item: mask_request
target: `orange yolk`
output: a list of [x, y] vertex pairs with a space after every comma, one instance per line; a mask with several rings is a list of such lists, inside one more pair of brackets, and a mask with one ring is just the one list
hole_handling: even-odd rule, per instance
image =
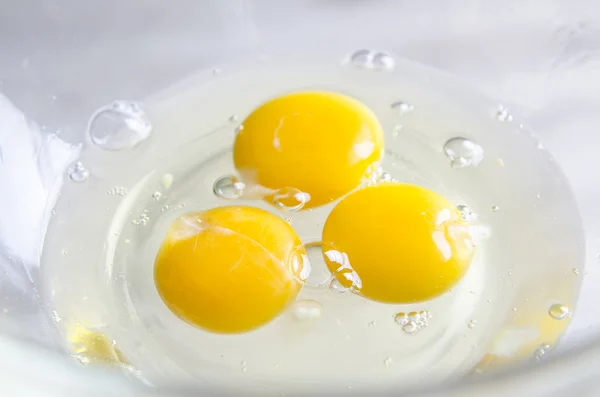
[[[363, 178], [383, 154], [383, 134], [381, 126], [372, 111], [355, 99], [331, 92], [301, 92], [287, 95], [274, 99], [257, 108], [243, 123], [243, 128], [236, 137], [234, 147], [234, 163], [242, 177], [270, 189], [295, 188], [306, 194], [308, 199], [303, 208], [312, 208], [337, 199], [359, 186]], [[273, 201], [273, 195], [266, 198]]]
[[171, 226], [156, 258], [154, 275], [157, 289], [165, 304], [177, 315], [188, 322], [210, 331], [221, 333], [237, 333], [252, 330], [272, 320], [294, 300], [300, 289], [301, 270], [306, 262], [305, 251], [298, 237], [290, 225], [275, 215], [256, 208], [240, 206], [232, 206], [211, 209], [203, 212], [187, 214], [177, 219]]
[[435, 297], [447, 291], [461, 279], [470, 264], [474, 251], [474, 245], [465, 223], [456, 207], [441, 195], [422, 187], [406, 184], [386, 183], [361, 189], [344, 198], [333, 210], [325, 222], [323, 233], [323, 253], [328, 267], [344, 287], [358, 289], [364, 297], [377, 301], [389, 303], [407, 303], [424, 301]]

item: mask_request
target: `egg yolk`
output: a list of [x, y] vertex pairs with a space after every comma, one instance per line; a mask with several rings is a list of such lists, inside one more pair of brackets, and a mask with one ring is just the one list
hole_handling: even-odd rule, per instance
[[[357, 187], [372, 165], [380, 160], [383, 150], [383, 134], [381, 126], [372, 111], [356, 100], [337, 93], [325, 92], [302, 92], [279, 97], [264, 104], [254, 111], [243, 123], [243, 128], [236, 137], [234, 145], [234, 158], [235, 166], [243, 177], [270, 189], [294, 188], [308, 194], [304, 209], [312, 208], [332, 201], [346, 194]], [[272, 202], [273, 195], [266, 198]]]
[[300, 289], [300, 273], [306, 260], [305, 251], [298, 237], [289, 224], [273, 214], [256, 208], [241, 206], [215, 208], [201, 212], [187, 214], [177, 219], [171, 226], [156, 258], [154, 275], [157, 289], [165, 304], [177, 315], [190, 323], [210, 331], [221, 333], [237, 333], [251, 330], [272, 320], [295, 298]]
[[344, 198], [333, 210], [325, 222], [323, 233], [323, 253], [328, 267], [343, 286], [360, 290], [361, 295], [373, 300], [388, 303], [407, 303], [423, 301], [444, 293], [459, 281], [470, 264], [474, 251], [474, 245], [466, 225], [456, 207], [441, 195], [422, 187], [406, 184], [386, 183], [361, 189]]

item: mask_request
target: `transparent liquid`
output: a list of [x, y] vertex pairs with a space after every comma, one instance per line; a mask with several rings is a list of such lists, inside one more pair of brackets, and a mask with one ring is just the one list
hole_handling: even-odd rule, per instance
[[[57, 324], [71, 353], [74, 329], [92, 330], [110, 341], [137, 375], [153, 385], [188, 383], [264, 393], [341, 390], [370, 391], [408, 387], [478, 372], [521, 359], [537, 359], [540, 345], [553, 347], [570, 320], [548, 315], [551, 305], [574, 307], [581, 280], [571, 269], [583, 266], [583, 237], [578, 213], [565, 178], [534, 136], [502, 107], [503, 117], [498, 117], [498, 105], [471, 92], [445, 76], [408, 63], [386, 59], [386, 68], [368, 68], [320, 59], [314, 61], [266, 60], [219, 73], [203, 72], [143, 102], [153, 132], [146, 140], [127, 150], [109, 151], [88, 143], [80, 160], [89, 174], [84, 182], [65, 184], [46, 238], [43, 261], [44, 297], [62, 320]], [[154, 257], [170, 223], [184, 213], [230, 204], [253, 205], [276, 214], [290, 222], [305, 243], [318, 243], [324, 221], [335, 203], [309, 211], [287, 212], [260, 200], [215, 196], [215, 181], [235, 173], [231, 152], [233, 140], [243, 118], [262, 102], [283, 93], [308, 89], [332, 90], [358, 98], [376, 113], [386, 132], [386, 150], [382, 165], [386, 179], [423, 185], [464, 206], [490, 234], [481, 244], [465, 278], [451, 291], [434, 300], [412, 305], [391, 305], [372, 302], [350, 292], [340, 293], [326, 284], [327, 273], [317, 248], [309, 251], [314, 274], [287, 312], [259, 330], [239, 335], [215, 335], [189, 325], [170, 312], [159, 297], [153, 282]], [[483, 159], [454, 168], [443, 146], [454, 137], [468, 138], [483, 150]]]

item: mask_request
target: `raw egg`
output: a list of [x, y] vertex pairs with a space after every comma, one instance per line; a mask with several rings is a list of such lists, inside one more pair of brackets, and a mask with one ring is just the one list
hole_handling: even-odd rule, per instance
[[192, 324], [216, 333], [237, 333], [252, 330], [272, 320], [294, 300], [301, 287], [301, 278], [309, 265], [301, 242], [290, 225], [277, 216], [257, 208], [241, 206], [227, 206], [184, 215], [176, 220], [171, 226], [156, 257], [154, 274], [156, 287], [165, 304], [179, 317]]
[[461, 214], [451, 202], [439, 194], [428, 189], [410, 184], [385, 183], [357, 190], [338, 203], [326, 220], [323, 232], [323, 252], [328, 268], [344, 287], [357, 289], [365, 298], [387, 303], [407, 303], [424, 301], [435, 297], [447, 291], [460, 280], [468, 268], [474, 253], [474, 244], [465, 221], [461, 220]]
[[[306, 194], [304, 209], [312, 208], [335, 200], [358, 187], [363, 179], [381, 158], [383, 151], [383, 132], [378, 120], [370, 109], [355, 99], [333, 92], [300, 92], [279, 97], [260, 106], [244, 120], [243, 127], [236, 137], [234, 145], [234, 163], [243, 178], [270, 189], [295, 188]], [[272, 195], [266, 199], [272, 201]]]

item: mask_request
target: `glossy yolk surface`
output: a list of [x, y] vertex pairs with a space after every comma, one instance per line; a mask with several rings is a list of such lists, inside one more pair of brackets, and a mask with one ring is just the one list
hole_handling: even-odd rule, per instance
[[379, 161], [383, 152], [383, 132], [376, 117], [366, 106], [356, 100], [336, 93], [326, 92], [301, 92], [280, 97], [270, 101], [257, 108], [243, 123], [243, 130], [237, 135], [234, 146], [234, 160], [236, 168], [244, 178], [271, 189], [293, 187], [310, 195], [310, 200], [304, 205], [304, 209], [315, 207], [339, 198], [358, 186], [371, 165]]
[[[334, 209], [326, 220], [323, 232], [323, 251], [329, 270], [336, 275], [341, 284], [347, 287], [359, 284], [361, 294], [373, 300], [390, 303], [406, 303], [423, 301], [444, 293], [461, 279], [471, 261], [474, 252], [473, 243], [465, 224], [455, 206], [439, 194], [421, 187], [407, 184], [387, 183], [361, 189], [344, 198]], [[351, 281], [357, 274], [360, 281]]]
[[248, 331], [264, 324], [276, 317], [296, 296], [300, 289], [299, 275], [294, 269], [301, 269], [306, 254], [297, 235], [289, 225], [277, 216], [256, 208], [240, 206], [229, 206], [184, 215], [173, 223], [157, 255], [155, 265], [155, 283], [164, 303], [176, 314], [188, 322], [208, 330], [221, 333], [234, 333]]

